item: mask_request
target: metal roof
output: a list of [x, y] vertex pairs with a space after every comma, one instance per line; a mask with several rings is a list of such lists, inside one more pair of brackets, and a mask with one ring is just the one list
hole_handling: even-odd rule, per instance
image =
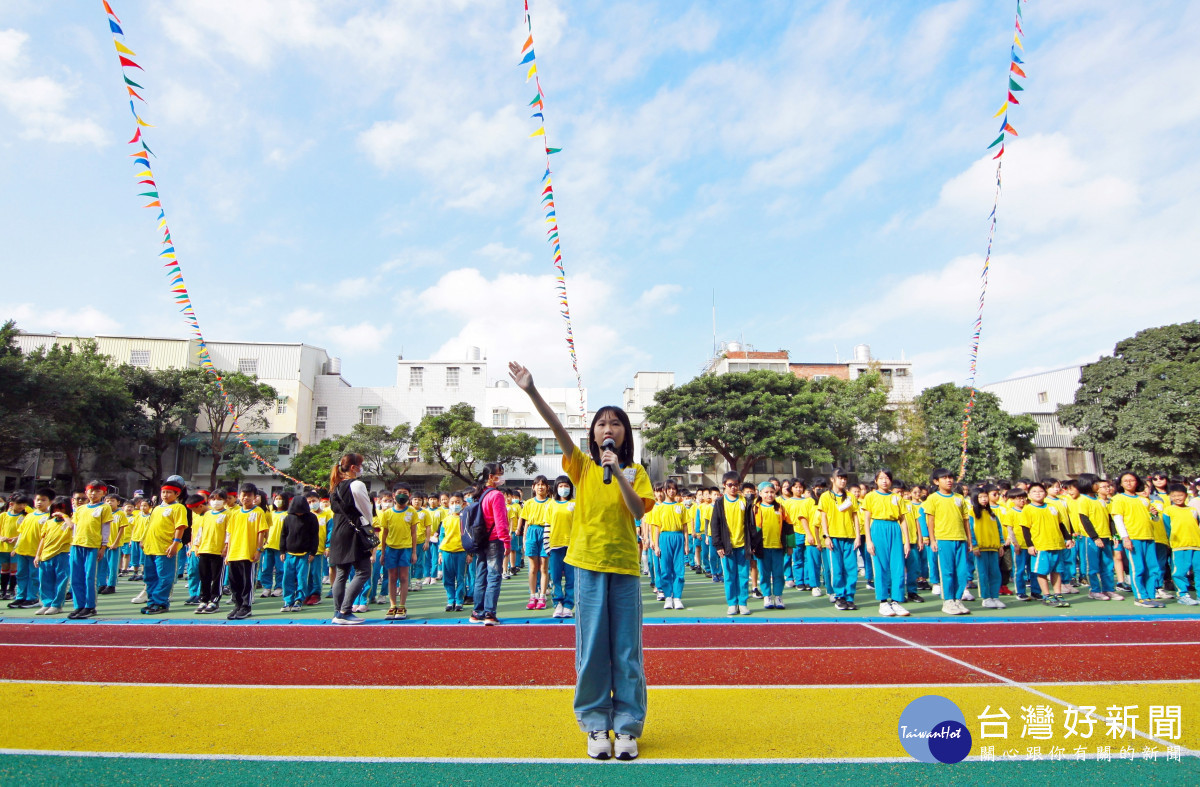
[[1055, 413], [1059, 404], [1069, 404], [1074, 402], [1075, 393], [1079, 386], [1082, 366], [1076, 365], [1055, 370], [1018, 377], [982, 386], [980, 390], [996, 394], [1000, 399], [1001, 407], [1007, 412], [1015, 414]]

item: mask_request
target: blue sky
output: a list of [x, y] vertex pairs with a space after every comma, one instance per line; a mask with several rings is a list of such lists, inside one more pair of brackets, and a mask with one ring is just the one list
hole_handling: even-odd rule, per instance
[[[593, 406], [614, 400], [639, 368], [692, 376], [711, 354], [714, 289], [719, 337], [791, 352], [794, 361], [826, 361], [864, 341], [878, 357], [912, 358], [919, 386], [964, 380], [995, 168], [984, 148], [997, 134], [1012, 32], [1013, 2], [881, 3], [534, 2], [534, 29], [550, 144], [557, 146], [555, 187], [582, 373]], [[128, 2], [113, 4], [142, 66], [157, 180], [201, 326], [211, 340], [307, 341], [343, 358], [343, 374], [355, 385], [390, 385], [397, 352], [411, 358], [456, 354], [467, 345], [486, 346], [495, 376], [510, 357], [528, 362], [542, 384], [573, 385], [538, 205], [542, 162], [519, 52], [524, 35], [520, 2]], [[1135, 330], [1196, 317], [1200, 161], [1195, 146], [1200, 109], [1200, 6], [1192, 2], [1032, 2], [1025, 9], [1027, 88], [1009, 119], [1022, 135], [1008, 146], [978, 382], [1094, 359]], [[5, 0], [0, 9], [0, 226], [4, 243], [0, 311], [26, 329], [184, 336], [158, 264], [154, 214], [141, 208], [126, 145], [133, 129], [100, 2]]]

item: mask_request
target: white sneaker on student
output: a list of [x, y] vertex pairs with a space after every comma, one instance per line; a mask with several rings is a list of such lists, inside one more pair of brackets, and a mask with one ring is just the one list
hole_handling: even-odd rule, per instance
[[975, 597], [971, 594], [969, 590], [964, 590], [963, 594], [960, 600], [963, 601], [974, 601]]
[[[34, 613], [34, 615], [43, 616], [47, 613], [50, 608], [49, 606], [43, 606]], [[729, 614], [735, 614], [733, 611]], [[731, 607], [731, 610], [736, 609]]]
[[633, 736], [618, 733], [615, 737], [614, 749], [616, 759], [624, 761], [632, 760], [638, 758], [638, 749], [636, 740]]
[[1189, 606], [1200, 605], [1200, 602], [1185, 593], [1178, 593], [1178, 604]]
[[781, 610], [786, 609], [782, 596], [775, 596], [775, 608]]
[[785, 589], [790, 589], [795, 587], [795, 585], [794, 581], [790, 580], [786, 580], [784, 584]]
[[664, 608], [669, 610], [674, 609], [674, 599], [671, 597], [664, 597]]
[[763, 609], [774, 609], [774, 597], [769, 595], [763, 598]]
[[747, 615], [751, 614], [749, 606], [745, 605], [739, 605], [738, 610], [740, 615]]
[[957, 614], [964, 615], [970, 614], [970, 611], [961, 600], [954, 602], [957, 610]]
[[610, 759], [612, 750], [607, 731], [592, 731], [587, 734], [587, 751], [590, 758], [602, 760]]
[[993, 609], [1005, 609], [1007, 605], [1002, 601], [998, 598], [993, 598]]
[[998, 608], [993, 605], [993, 600], [989, 598], [983, 598], [981, 604], [982, 607], [988, 609], [993, 609]]
[[685, 609], [685, 606], [680, 598], [674, 598], [674, 609], [681, 610]]
[[893, 617], [896, 613], [892, 610], [891, 603], [887, 601], [882, 601], [879, 606], [879, 612], [881, 616]]
[[553, 618], [562, 618], [564, 609], [563, 605], [560, 603], [556, 605], [552, 615]]
[[954, 602], [949, 600], [945, 600], [942, 605], [942, 612], [945, 614], [955, 615], [959, 614]]
[[51, 606], [46, 609], [44, 613], [47, 616], [59, 614], [61, 612], [61, 608], [56, 606]]
[[894, 601], [890, 603], [891, 609], [895, 616], [902, 617], [910, 616], [910, 612], [897, 602]]
[[574, 618], [574, 612], [573, 608], [566, 608], [564, 607], [562, 618]]
[[141, 592], [131, 599], [131, 603], [138, 604], [144, 604], [148, 602], [148, 597], [147, 593], [144, 588]]
[[1172, 594], [1163, 588], [1158, 588], [1155, 594], [1155, 598], [1159, 600], [1169, 600], [1173, 599]]
[[932, 595], [940, 596], [942, 592], [940, 584], [934, 583], [932, 586], [931, 591]]
[[822, 589], [818, 587], [814, 587], [811, 592], [813, 597], [819, 597], [823, 595]]
[[[727, 615], [732, 616], [738, 614], [738, 606], [729, 606], [727, 609]], [[41, 614], [40, 612], [34, 614]]]

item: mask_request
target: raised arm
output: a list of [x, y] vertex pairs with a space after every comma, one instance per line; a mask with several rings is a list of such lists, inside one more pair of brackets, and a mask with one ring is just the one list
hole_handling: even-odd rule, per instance
[[554, 412], [536, 388], [531, 374], [527, 368], [515, 362], [510, 362], [509, 367], [510, 376], [517, 386], [526, 392], [538, 413], [546, 422], [554, 433], [563, 451], [564, 458], [570, 458], [577, 449], [571, 437]]

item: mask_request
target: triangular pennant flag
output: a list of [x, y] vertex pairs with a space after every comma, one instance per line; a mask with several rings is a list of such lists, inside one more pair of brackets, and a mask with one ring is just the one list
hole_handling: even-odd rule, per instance
[[136, 56], [136, 53], [120, 42], [114, 39], [114, 43], [116, 50], [120, 53], [127, 54], [131, 56]]
[[524, 65], [527, 63], [532, 63], [535, 59], [535, 52], [531, 49], [520, 62], [518, 65]]
[[102, 0], [105, 9], [107, 14], [111, 16], [119, 22], [120, 20], [112, 9], [107, 0]]
[[126, 57], [119, 55], [119, 59], [122, 66], [133, 67], [143, 70], [137, 63]]
[[529, 49], [533, 46], [533, 38], [531, 34], [529, 36], [521, 48], [521, 52], [524, 52]]
[[141, 193], [137, 196], [144, 196], [153, 197], [157, 199], [159, 197], [159, 193], [156, 190], [151, 192], [147, 192]]
[[124, 80], [126, 84], [141, 89], [145, 89], [141, 85], [128, 78], [128, 77], [123, 75]]
[[142, 127], [154, 127], [154, 126], [143, 121], [140, 117], [135, 115], [138, 125]]
[[526, 77], [526, 81], [534, 77], [537, 72], [537, 68], [536, 63], [531, 64]]
[[1020, 102], [1018, 101], [1011, 91], [1010, 91], [1008, 95], [1008, 103], [1015, 104], [1019, 105]]
[[140, 139], [141, 135], [140, 128], [135, 131], [134, 137], [126, 144], [132, 144], [136, 142]]
[[1024, 65], [1024, 63], [1016, 53], [1015, 50], [1010, 50], [1011, 54], [1011, 58], [1013, 62]]
[[543, 120], [544, 122], [544, 117], [543, 113], [539, 112], [531, 114], [531, 118], [539, 118]]
[[1015, 26], [1018, 33], [1022, 35], [1024, 34], [1023, 30], [1020, 24], [1019, 17], [1015, 22]]
[[529, 137], [544, 136], [545, 132], [544, 126], [542, 126], [529, 135]]
[[535, 98], [530, 102], [530, 106], [534, 106], [539, 104], [543, 101], [540, 91], [535, 95]]
[[139, 157], [135, 159], [135, 163], [140, 163], [144, 166], [149, 166], [149, 160], [144, 157]]
[[1007, 111], [1008, 107], [1008, 103], [1007, 100], [993, 116], [993, 118], [999, 117]]
[[993, 158], [993, 160], [1000, 159], [1004, 152], [1004, 146], [1002, 145], [998, 153]]
[[152, 155], [156, 155], [148, 148], [143, 139], [142, 143], [142, 147], [148, 154]]
[[1009, 87], [1010, 91], [1022, 91], [1025, 89], [1010, 76]]
[[144, 206], [143, 207], [147, 208], [156, 206], [161, 208], [161, 203], [157, 200], [155, 200], [150, 203]]
[[109, 19], [110, 27], [111, 32], [117, 34], [124, 36], [123, 31], [117, 23], [111, 19]]
[[998, 144], [1002, 143], [1005, 135], [1002, 133], [987, 147], [990, 149]]
[[1022, 10], [1021, 6], [1022, 6], [1021, 0], [1018, 0], [1017, 5], [1017, 15], [1019, 18], [1023, 18], [1022, 14]]
[[1023, 50], [1023, 46], [1018, 35], [1014, 33], [1014, 37], [1013, 41], [1015, 46]]
[[1006, 123], [1003, 130], [1008, 133], [1010, 133], [1014, 136], [1018, 136], [1017, 131], [1010, 124]]
[[1013, 62], [1010, 66], [1010, 70], [1023, 78], [1027, 78], [1026, 73], [1019, 67], [1017, 63]]
[[138, 94], [134, 91], [132, 87], [127, 87], [127, 91], [129, 95], [142, 101], [146, 103], [144, 99]]
[[547, 154], [553, 154], [561, 152], [562, 148], [549, 148], [549, 146], [546, 150]]
[[148, 169], [142, 172], [136, 173], [136, 176], [141, 177], [153, 177], [153, 173]]

